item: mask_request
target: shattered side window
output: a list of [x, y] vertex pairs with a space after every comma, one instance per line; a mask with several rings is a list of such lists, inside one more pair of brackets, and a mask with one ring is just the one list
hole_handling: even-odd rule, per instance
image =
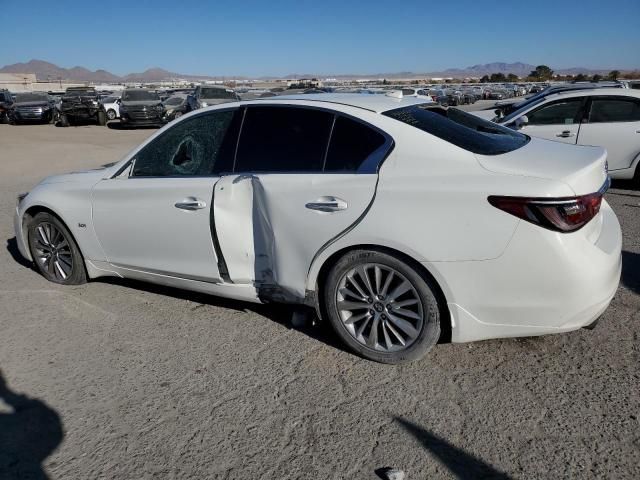
[[221, 165], [232, 165], [233, 158], [226, 158], [233, 154], [230, 149], [224, 148], [225, 140], [229, 135], [233, 135], [235, 129], [231, 128], [236, 110], [213, 112], [197, 116], [180, 122], [142, 149], [136, 156], [132, 176], [141, 177], [204, 176], [212, 175], [224, 169]]

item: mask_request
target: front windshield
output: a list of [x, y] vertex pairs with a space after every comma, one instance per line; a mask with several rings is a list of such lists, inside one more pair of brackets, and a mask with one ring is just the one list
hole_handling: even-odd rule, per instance
[[125, 90], [122, 96], [122, 101], [161, 101], [157, 93], [149, 90]]
[[171, 97], [164, 101], [165, 106], [166, 105], [180, 105], [184, 102], [185, 98], [186, 97]]
[[27, 102], [37, 102], [35, 101], [47, 102], [49, 99], [48, 95], [43, 93], [20, 93], [16, 95], [16, 103]]
[[231, 90], [222, 88], [202, 88], [201, 92], [200, 97], [204, 99], [236, 99], [235, 91]]

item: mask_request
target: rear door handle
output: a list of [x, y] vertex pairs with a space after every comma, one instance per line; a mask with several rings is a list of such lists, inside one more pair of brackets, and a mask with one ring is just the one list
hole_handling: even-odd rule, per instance
[[187, 197], [183, 201], [175, 203], [174, 207], [181, 209], [191, 211], [197, 210], [201, 209], [206, 208], [207, 204], [203, 201], [194, 197]]
[[566, 138], [573, 137], [576, 135], [568, 131], [563, 131], [562, 133], [556, 135], [557, 137]]
[[306, 208], [312, 210], [329, 213], [344, 210], [348, 208], [347, 202], [339, 198], [331, 196], [324, 196], [317, 199], [316, 201], [307, 203], [305, 205]]

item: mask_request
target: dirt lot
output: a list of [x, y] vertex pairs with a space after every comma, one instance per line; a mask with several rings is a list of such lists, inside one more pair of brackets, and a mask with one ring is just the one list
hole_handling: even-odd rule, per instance
[[[236, 479], [375, 479], [378, 467], [398, 466], [407, 472], [409, 480], [429, 478], [640, 478], [640, 370], [638, 333], [640, 329], [640, 191], [614, 188], [607, 196], [621, 219], [624, 234], [623, 277], [618, 294], [596, 329], [554, 336], [438, 346], [425, 360], [396, 368], [365, 361], [343, 350], [324, 327], [291, 328], [288, 308], [265, 308], [127, 281], [96, 281], [80, 287], [60, 287], [47, 282], [18, 257], [11, 223], [17, 193], [27, 191], [44, 176], [114, 162], [155, 130], [120, 131], [93, 126], [63, 129], [50, 126], [0, 126], [0, 274], [0, 368], [7, 385], [0, 388], [0, 478], [37, 478], [41, 468], [53, 479], [231, 478]], [[17, 465], [10, 460], [18, 454], [22, 459]]]

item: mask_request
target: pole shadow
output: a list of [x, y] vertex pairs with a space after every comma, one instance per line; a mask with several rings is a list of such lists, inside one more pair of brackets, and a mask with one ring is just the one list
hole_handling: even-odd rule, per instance
[[640, 254], [631, 252], [625, 250], [622, 253], [622, 268], [621, 281], [623, 285], [635, 293], [640, 293]]
[[0, 478], [7, 480], [29, 479], [34, 480], [47, 480], [48, 478], [43, 468], [43, 463], [47, 457], [53, 453], [61, 443], [64, 437], [62, 422], [58, 413], [40, 400], [10, 391], [0, 370], [0, 400], [10, 408], [12, 412], [8, 412], [3, 408], [0, 412]]
[[508, 480], [512, 479], [506, 474], [501, 472], [491, 465], [438, 437], [427, 430], [411, 421], [398, 416], [393, 416], [393, 419], [399, 423], [403, 428], [422, 444], [423, 447], [437, 457], [440, 462], [458, 479], [479, 479]]

